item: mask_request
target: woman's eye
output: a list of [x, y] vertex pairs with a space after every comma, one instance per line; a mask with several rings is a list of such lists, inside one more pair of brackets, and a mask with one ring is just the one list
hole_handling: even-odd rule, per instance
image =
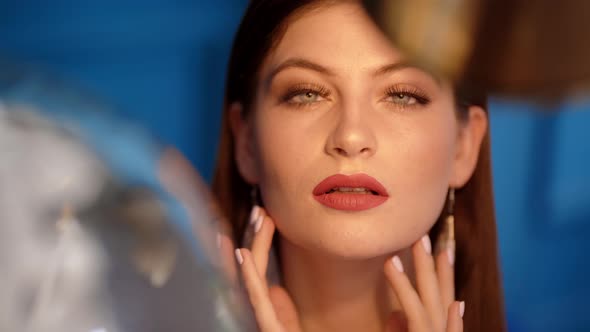
[[319, 92], [309, 90], [307, 91], [303, 91], [295, 94], [291, 96], [288, 100], [289, 103], [296, 104], [311, 104], [322, 100], [322, 97], [321, 97]]
[[423, 106], [429, 104], [430, 100], [424, 91], [412, 86], [397, 85], [389, 88], [385, 91], [385, 97], [384, 101], [398, 107], [414, 107]]
[[328, 99], [330, 95], [330, 91], [322, 85], [304, 83], [306, 84], [298, 84], [291, 87], [280, 97], [280, 102], [285, 104], [289, 106], [299, 107], [300, 106], [311, 106]]
[[414, 105], [414, 104], [418, 103], [418, 99], [410, 94], [404, 93], [393, 93], [388, 97], [388, 101], [398, 104], [403, 105]]

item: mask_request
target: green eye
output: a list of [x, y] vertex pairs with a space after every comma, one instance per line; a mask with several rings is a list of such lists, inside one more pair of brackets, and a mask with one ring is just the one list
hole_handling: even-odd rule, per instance
[[415, 107], [429, 104], [430, 100], [424, 92], [414, 87], [408, 86], [398, 86], [400, 85], [388, 88], [385, 93], [386, 97], [385, 97], [384, 101], [398, 107]]
[[281, 103], [294, 107], [307, 106], [313, 106], [318, 103], [324, 102], [328, 99], [330, 95], [330, 91], [322, 85], [309, 83], [295, 85], [289, 88], [280, 99]]
[[311, 91], [305, 91], [293, 96], [290, 101], [290, 102], [294, 103], [303, 104], [307, 104], [316, 102], [319, 100], [320, 96], [317, 92]]
[[403, 93], [395, 93], [390, 96], [392, 102], [397, 104], [408, 105], [412, 105], [417, 103], [418, 101], [416, 98], [409, 94]]

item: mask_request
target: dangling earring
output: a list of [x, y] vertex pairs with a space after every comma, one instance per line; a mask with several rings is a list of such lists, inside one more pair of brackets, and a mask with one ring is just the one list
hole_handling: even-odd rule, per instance
[[437, 240], [437, 254], [444, 250], [451, 249], [453, 257], [449, 257], [450, 261], [454, 261], [455, 244], [454, 215], [455, 195], [455, 188], [449, 188], [448, 197], [446, 207], [447, 211], [447, 215], [445, 218], [444, 224]]
[[258, 194], [259, 189], [257, 185], [252, 185], [250, 193], [251, 206], [250, 210], [249, 219], [246, 225], [246, 229], [243, 233], [241, 245], [244, 247], [251, 247], [254, 235], [254, 227], [255, 223], [258, 218], [260, 212], [259, 208], [260, 208], [259, 192]]
[[258, 187], [257, 185], [253, 185], [251, 189], [250, 195], [251, 197], [251, 203], [252, 207], [255, 206], [260, 206], [260, 203], [258, 191]]

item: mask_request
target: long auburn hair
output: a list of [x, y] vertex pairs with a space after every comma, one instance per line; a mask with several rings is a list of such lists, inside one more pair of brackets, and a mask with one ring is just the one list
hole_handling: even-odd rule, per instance
[[[217, 163], [213, 180], [212, 190], [233, 229], [234, 240], [239, 244], [247, 226], [246, 222], [251, 206], [251, 186], [240, 176], [234, 156], [234, 144], [229, 121], [228, 108], [234, 102], [240, 102], [244, 107], [244, 112], [249, 113], [254, 99], [260, 66], [268, 54], [279, 41], [289, 23], [296, 15], [320, 5], [339, 2], [334, 0], [251, 0], [235, 38], [231, 54], [226, 82], [226, 90]], [[456, 190], [455, 221], [456, 258], [455, 265], [455, 286], [457, 298], [466, 301], [467, 309], [464, 318], [464, 331], [493, 332], [506, 331], [498, 259], [497, 240], [492, 183], [489, 129], [482, 143], [476, 168], [471, 178], [463, 188]], [[485, 94], [469, 88], [468, 84], [460, 84], [455, 89], [458, 118], [465, 116], [468, 105], [477, 105], [486, 109], [487, 101]], [[445, 216], [444, 210], [430, 233], [431, 239], [436, 242]]]

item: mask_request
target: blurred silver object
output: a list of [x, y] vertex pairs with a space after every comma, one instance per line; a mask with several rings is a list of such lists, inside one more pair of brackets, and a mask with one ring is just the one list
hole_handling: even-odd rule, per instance
[[462, 82], [476, 89], [482, 89], [495, 94], [553, 100], [575, 94], [589, 93], [590, 86], [590, 2], [583, 0], [566, 0], [560, 1], [538, 0], [364, 0], [365, 7], [386, 34], [414, 61], [434, 72], [457, 82]]
[[[0, 295], [0, 331], [63, 332], [249, 331], [254, 325], [247, 301], [235, 283], [235, 272], [221, 253], [217, 239], [227, 232], [217, 212], [211, 209], [213, 202], [197, 174], [179, 153], [159, 147], [148, 139], [136, 140], [123, 135], [137, 135], [139, 131], [103, 132], [96, 139], [105, 141], [109, 136], [121, 136], [118, 144], [135, 141], [132, 149], [136, 152], [146, 150], [155, 155], [154, 163], [140, 166], [152, 168], [153, 174], [134, 178], [117, 171], [102, 152], [94, 149], [88, 128], [78, 119], [67, 117], [65, 113], [58, 116], [59, 120], [45, 115], [33, 106], [0, 98]], [[115, 120], [94, 114], [91, 125], [103, 128], [113, 128], [99, 122]], [[108, 146], [107, 150], [121, 147]]]

